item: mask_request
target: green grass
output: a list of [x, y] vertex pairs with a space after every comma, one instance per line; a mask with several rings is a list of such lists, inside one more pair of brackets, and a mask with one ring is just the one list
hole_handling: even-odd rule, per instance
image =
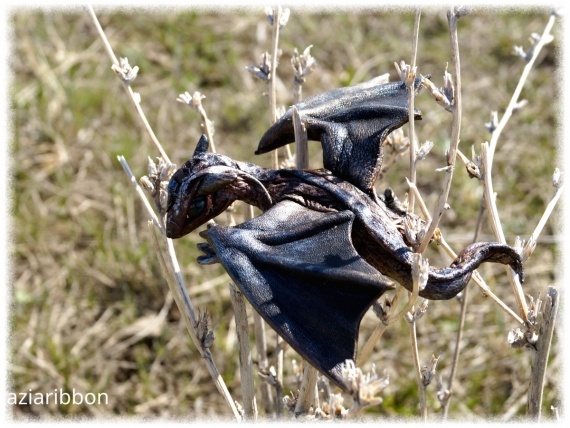
[[[115, 156], [123, 154], [138, 177], [146, 173], [147, 156], [157, 157], [114, 73], [86, 13], [13, 9], [10, 17], [12, 84], [10, 91], [13, 123], [12, 156], [12, 291], [10, 369], [12, 391], [48, 391], [62, 387], [110, 394], [108, 406], [16, 406], [11, 410], [16, 417], [77, 415], [97, 417], [127, 415], [202, 418], [229, 415], [183, 325], [177, 306], [164, 307], [168, 290], [150, 242], [146, 216]], [[116, 53], [142, 69], [133, 86], [158, 137], [173, 161], [180, 165], [190, 156], [201, 133], [197, 113], [175, 101], [179, 92], [199, 90], [207, 96], [203, 105], [215, 123], [217, 151], [235, 158], [269, 166], [269, 157], [253, 157], [253, 150], [269, 123], [265, 87], [244, 70], [269, 48], [270, 29], [260, 9], [234, 13], [115, 11], [97, 13]], [[303, 87], [306, 96], [389, 72], [395, 81], [394, 61], [410, 60], [413, 14], [405, 11], [370, 10], [362, 13], [311, 13], [293, 10], [289, 23], [282, 29], [278, 100], [284, 107], [292, 103], [290, 55], [296, 46], [301, 52], [309, 44], [320, 66]], [[555, 41], [542, 53], [522, 95], [530, 103], [512, 118], [500, 140], [492, 174], [507, 241], [512, 244], [516, 235], [526, 238], [532, 232], [553, 192], [549, 178], [557, 165], [558, 89], [557, 72], [561, 33], [559, 23], [554, 29]], [[490, 137], [484, 128], [491, 110], [504, 111], [525, 64], [511, 53], [514, 44], [527, 48], [530, 32], [541, 33], [548, 18], [547, 10], [499, 10], [477, 10], [459, 21], [464, 109], [460, 149], [467, 155]], [[461, 363], [449, 414], [456, 419], [499, 418], [514, 404], [517, 415], [524, 415], [530, 352], [508, 348], [507, 332], [517, 326], [472, 286]], [[235, 399], [241, 400], [237, 351], [227, 279], [219, 266], [201, 267], [195, 264], [197, 233], [175, 243], [194, 305], [210, 310], [216, 337], [212, 353]], [[372, 360], [380, 371], [386, 369], [392, 378], [381, 405], [366, 413], [389, 418], [417, 415], [417, 397], [407, 324], [400, 322], [388, 329]], [[434, 206], [444, 176], [433, 169], [444, 165], [444, 151], [448, 144], [451, 117], [422, 92], [415, 104], [424, 114], [416, 126], [420, 142], [429, 139], [436, 143], [431, 155], [418, 168], [418, 186], [430, 208]], [[480, 204], [481, 186], [458, 167], [449, 200], [451, 207], [440, 227], [456, 251], [471, 242]], [[428, 313], [419, 323], [420, 359], [427, 361], [432, 353], [442, 354], [439, 370], [445, 378], [450, 370], [459, 306], [456, 300], [431, 303]], [[422, 15], [418, 61], [419, 71], [441, 86], [445, 64], [451, 61], [445, 11], [429, 10]], [[551, 284], [558, 284], [556, 214], [542, 234], [546, 237], [526, 265], [525, 291], [535, 297]], [[546, 384], [544, 410], [559, 404], [561, 355], [555, 346]], [[516, 307], [502, 267], [485, 266], [480, 270], [496, 294], [511, 306]], [[379, 188], [390, 186], [403, 198], [408, 163], [406, 158], [393, 166]], [[291, 358], [299, 358], [289, 349], [285, 359], [285, 394], [293, 387]], [[362, 322], [361, 345], [376, 324], [370, 313]], [[310, 143], [311, 167], [321, 167], [319, 143]], [[430, 264], [441, 267], [450, 261], [432, 249], [428, 251]], [[433, 384], [428, 390], [431, 416], [439, 412]], [[481, 239], [493, 239], [489, 225], [485, 221]], [[150, 332], [135, 342], [133, 335], [147, 326]], [[163, 307], [167, 310], [165, 319], [157, 317]], [[273, 349], [276, 340], [270, 334], [269, 345]]]

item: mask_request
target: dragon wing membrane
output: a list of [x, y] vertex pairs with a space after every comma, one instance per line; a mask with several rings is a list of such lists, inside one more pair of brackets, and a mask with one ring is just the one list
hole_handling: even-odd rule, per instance
[[355, 359], [359, 325], [364, 314], [373, 302], [392, 287], [387, 279], [360, 257], [352, 245], [351, 233], [354, 214], [348, 211], [322, 213], [305, 208], [293, 201], [282, 201], [262, 215], [235, 227], [215, 226], [201, 233], [208, 241], [222, 265], [255, 309], [275, 330], [287, 342], [304, 358], [344, 390], [350, 389], [341, 376], [341, 364], [348, 359]]
[[[348, 181], [367, 193], [371, 193], [382, 163], [384, 141], [389, 133], [405, 124], [409, 119], [408, 90], [404, 82], [376, 84], [364, 84], [337, 89], [313, 96], [297, 104], [296, 107], [303, 120], [309, 140], [320, 140], [323, 148], [323, 165], [338, 177]], [[265, 153], [294, 141], [294, 134], [291, 108], [262, 136], [256, 154]], [[421, 80], [416, 78], [415, 87], [417, 93], [421, 87]], [[421, 120], [421, 113], [416, 109], [415, 117]]]

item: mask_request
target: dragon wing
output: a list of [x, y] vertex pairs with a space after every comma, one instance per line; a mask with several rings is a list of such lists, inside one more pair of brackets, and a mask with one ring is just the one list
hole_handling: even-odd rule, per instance
[[348, 359], [355, 359], [359, 325], [364, 313], [385, 291], [392, 288], [389, 281], [360, 257], [352, 245], [351, 232], [354, 214], [349, 211], [323, 213], [308, 209], [292, 201], [282, 201], [262, 215], [235, 227], [216, 226], [200, 233], [209, 243], [206, 256], [198, 260], [204, 262], [219, 261], [254, 308], [290, 346], [311, 364], [344, 390], [350, 389], [341, 376], [341, 364]]

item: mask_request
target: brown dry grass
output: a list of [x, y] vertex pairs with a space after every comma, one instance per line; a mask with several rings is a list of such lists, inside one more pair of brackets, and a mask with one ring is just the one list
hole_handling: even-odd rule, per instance
[[[10, 391], [49, 392], [56, 388], [108, 393], [110, 402], [103, 406], [14, 406], [11, 410], [15, 416], [102, 416], [125, 415], [197, 418], [229, 415], [189, 339], [150, 246], [145, 215], [115, 157], [124, 154], [138, 176], [146, 173], [146, 156], [156, 156], [113, 73], [85, 12], [12, 10], [9, 23], [12, 35], [10, 62], [13, 74], [10, 103], [13, 109], [12, 253]], [[245, 70], [269, 45], [269, 29], [260, 10], [235, 13], [212, 13], [177, 11], [162, 13], [106, 11], [98, 16], [117, 53], [142, 68], [134, 85], [153, 128], [173, 161], [181, 165], [191, 154], [200, 133], [198, 114], [174, 101], [180, 92], [199, 90], [207, 95], [204, 105], [216, 127], [217, 150], [234, 158], [269, 165], [269, 157], [255, 158], [251, 155], [269, 122], [263, 85], [254, 81]], [[278, 98], [284, 106], [292, 101], [289, 57], [294, 47], [302, 49], [311, 44], [320, 69], [310, 77], [303, 93], [307, 95], [370, 78], [388, 71], [396, 78], [393, 62], [410, 57], [413, 14], [400, 11], [312, 14], [295, 11], [283, 32]], [[494, 166], [495, 188], [508, 242], [530, 235], [552, 193], [550, 176], [557, 162], [556, 145], [558, 81], [556, 51], [560, 46], [560, 29], [555, 27], [555, 42], [547, 47], [522, 94], [530, 103], [512, 119], [501, 139]], [[530, 353], [508, 347], [505, 335], [516, 325], [472, 286], [461, 362], [450, 414], [459, 420], [524, 415]], [[464, 153], [489, 138], [484, 128], [491, 110], [505, 108], [524, 64], [511, 54], [514, 43], [526, 46], [529, 33], [542, 31], [547, 19], [546, 11], [477, 11], [459, 22], [465, 104], [461, 143]], [[219, 367], [235, 399], [240, 400], [236, 345], [227, 278], [220, 267], [199, 267], [195, 262], [197, 233], [176, 243], [183, 270], [196, 306], [209, 308], [217, 337], [213, 350]], [[384, 394], [384, 405], [371, 410], [384, 418], [417, 415], [417, 396], [407, 328], [403, 321], [387, 331], [372, 361], [391, 375], [391, 384]], [[429, 206], [435, 205], [441, 178], [433, 169], [443, 165], [443, 151], [449, 139], [449, 117], [424, 94], [415, 102], [425, 116], [416, 126], [420, 140], [434, 140], [434, 151], [418, 169], [418, 185]], [[442, 354], [438, 372], [448, 375], [460, 305], [454, 301], [434, 302], [418, 326], [420, 355], [424, 364], [432, 353]], [[451, 209], [441, 226], [452, 247], [459, 249], [471, 241], [483, 189], [460, 169], [456, 172], [450, 199]], [[437, 86], [450, 53], [444, 12], [432, 10], [422, 16], [418, 62], [420, 73], [431, 73]], [[559, 280], [556, 219], [550, 220], [536, 251], [526, 266], [525, 292], [535, 296]], [[502, 267], [484, 266], [480, 271], [494, 291], [514, 309], [514, 301]], [[559, 402], [561, 354], [555, 347], [547, 378], [545, 409]], [[406, 190], [407, 160], [394, 165], [380, 188], [389, 184], [401, 196]], [[373, 316], [365, 316], [362, 328], [362, 343], [376, 323]], [[293, 387], [290, 350], [286, 356], [286, 392]], [[429, 250], [430, 264], [440, 266], [449, 262], [435, 250]], [[429, 414], [438, 413], [434, 387], [428, 389]], [[321, 165], [316, 144], [310, 146], [311, 166]], [[481, 239], [491, 239], [490, 227], [485, 223]]]

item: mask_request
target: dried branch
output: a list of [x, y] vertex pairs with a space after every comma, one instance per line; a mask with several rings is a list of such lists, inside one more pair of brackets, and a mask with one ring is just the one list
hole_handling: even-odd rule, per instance
[[[410, 333], [413, 359], [416, 370], [416, 374], [420, 395], [420, 414], [423, 420], [427, 421], [427, 411], [426, 390], [427, 384], [424, 382], [420, 365], [416, 326], [416, 321], [422, 317], [427, 310], [428, 300], [425, 300], [419, 308], [414, 309], [406, 314], [406, 318], [410, 325]], [[409, 303], [414, 301], [419, 291], [423, 289], [427, 283], [429, 267], [426, 259], [425, 261], [419, 253], [414, 253], [414, 259], [412, 267], [413, 288], [412, 295]]]
[[556, 10], [550, 13], [549, 20], [543, 32], [538, 41], [533, 45], [530, 57], [522, 73], [516, 88], [506, 109], [499, 123], [494, 126], [493, 127], [490, 143], [490, 165], [492, 166], [496, 146], [501, 133], [514, 112], [519, 106], [519, 98], [525, 83], [536, 60], [543, 46], [544, 46], [552, 41], [552, 37], [550, 34], [557, 16]]
[[295, 408], [295, 416], [300, 416], [308, 414], [315, 401], [316, 395], [316, 386], [319, 374], [317, 370], [309, 364], [305, 363], [301, 385], [299, 392], [299, 396]]
[[[489, 144], [486, 142], [482, 144], [482, 169], [484, 184], [484, 194], [487, 211], [494, 234], [498, 242], [506, 244], [506, 240], [502, 228], [496, 202], [496, 196], [493, 189], [491, 174], [491, 157]], [[528, 307], [526, 301], [518, 275], [510, 267], [506, 266], [508, 275], [519, 311], [525, 323], [528, 323]]]
[[[255, 311], [253, 311], [254, 328], [255, 336], [255, 344], [257, 353], [259, 372], [261, 373], [265, 373], [269, 371], [269, 364], [267, 354], [266, 332], [264, 319]], [[261, 400], [266, 416], [272, 415], [274, 411], [274, 406], [271, 386], [266, 382], [262, 382], [259, 386], [261, 396]]]
[[197, 110], [200, 115], [202, 121], [201, 123], [202, 133], [207, 136], [210, 149], [213, 153], [216, 153], [214, 138], [214, 134], [215, 130], [212, 122], [208, 117], [206, 112], [202, 104], [202, 100], [207, 97], [201, 93], [197, 91], [190, 95], [189, 91], [178, 96], [177, 101], [188, 105], [193, 108]]
[[553, 335], [559, 301], [559, 297], [558, 290], [552, 287], [548, 287], [545, 305], [537, 320], [538, 328], [538, 339], [535, 345], [536, 351], [531, 367], [531, 379], [529, 391], [527, 413], [531, 418], [539, 422], [541, 417], [541, 410], [544, 386], [546, 378], [546, 371]]
[[256, 420], [258, 415], [253, 375], [253, 366], [249, 339], [250, 339], [245, 301], [242, 294], [234, 284], [230, 284], [230, 296], [232, 303], [236, 324], [236, 330], [239, 347], [239, 355], [240, 373], [244, 414], [245, 420]]
[[143, 124], [144, 127], [161, 156], [166, 162], [170, 163], [169, 158], [159, 142], [142, 109], [140, 102], [140, 95], [132, 90], [130, 83], [136, 76], [136, 72], [138, 71], [138, 67], [130, 67], [126, 58], [122, 58], [120, 62], [115, 55], [111, 46], [93, 10], [92, 6], [87, 5], [87, 11], [104, 45], [106, 51], [110, 59], [113, 64], [112, 68], [120, 79], [125, 90]]
[[292, 116], [294, 128], [295, 138], [295, 143], [296, 149], [295, 153], [296, 159], [296, 169], [305, 169], [309, 167], [308, 156], [308, 139], [306, 130], [301, 118], [296, 107], [294, 105], [292, 108]]
[[[410, 147], [409, 151], [410, 157], [410, 181], [415, 184], [416, 180], [416, 160], [417, 144], [415, 136], [415, 108], [414, 104], [415, 96], [416, 59], [417, 55], [418, 42], [421, 10], [417, 8], [415, 17], [413, 38], [412, 45], [412, 57], [410, 67], [412, 72], [411, 75], [411, 82], [407, 82], [408, 86], [409, 114], [409, 135]], [[408, 209], [408, 212], [413, 213], [415, 199], [413, 194], [410, 194]]]
[[[278, 63], [278, 47], [280, 24], [282, 12], [282, 7], [279, 5], [275, 7], [274, 6], [272, 15], [268, 14], [268, 18], [271, 16], [270, 22], [272, 26], [272, 40], [271, 61], [271, 65], [268, 86], [269, 107], [270, 115], [270, 125], [276, 122], [277, 118], [276, 82], [276, 74]], [[272, 165], [273, 169], [278, 169], [278, 151], [274, 150], [272, 158]]]
[[375, 346], [383, 334], [388, 325], [393, 323], [396, 319], [392, 314], [396, 308], [406, 289], [400, 286], [394, 296], [391, 300], [386, 299], [386, 306], [390, 308], [387, 310], [384, 308], [377, 302], [373, 306], [377, 315], [381, 320], [359, 353], [357, 361], [357, 366], [362, 366], [371, 356]]
[[423, 253], [427, 247], [433, 235], [446, 208], [454, 170], [458, 145], [460, 140], [460, 134], [462, 107], [461, 92], [461, 79], [459, 49], [457, 30], [457, 21], [462, 14], [452, 6], [447, 15], [448, 19], [453, 65], [455, 78], [453, 88], [452, 113], [453, 117], [452, 122], [450, 147], [446, 154], [446, 160], [445, 177], [442, 191], [439, 198], [438, 203], [424, 237], [419, 247], [418, 252]]
[[[468, 292], [467, 286], [458, 297], [461, 303], [459, 318], [459, 326], [457, 332], [450, 374], [445, 388], [438, 381], [438, 390], [437, 395], [442, 407], [442, 419], [447, 420], [449, 409], [449, 400], [453, 391], [453, 386], [458, 367], [465, 322], [467, 310]], [[481, 205], [480, 211], [478, 217], [477, 224], [473, 240], [474, 243], [478, 241], [478, 236], [481, 229], [484, 211], [484, 205]]]

